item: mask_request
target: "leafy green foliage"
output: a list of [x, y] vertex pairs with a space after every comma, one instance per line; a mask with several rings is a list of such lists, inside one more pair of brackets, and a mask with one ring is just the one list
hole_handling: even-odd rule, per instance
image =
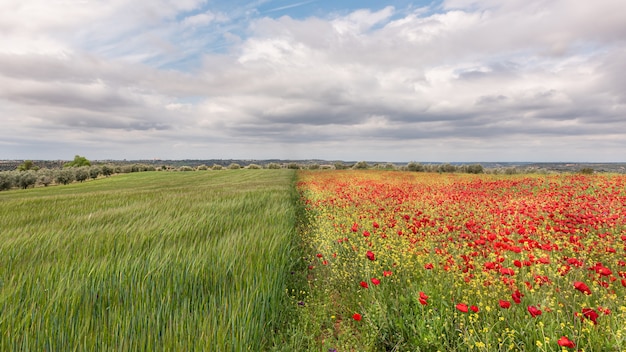
[[75, 155], [74, 160], [65, 164], [64, 163], [64, 167], [74, 167], [91, 166], [91, 162], [84, 157], [79, 155]]

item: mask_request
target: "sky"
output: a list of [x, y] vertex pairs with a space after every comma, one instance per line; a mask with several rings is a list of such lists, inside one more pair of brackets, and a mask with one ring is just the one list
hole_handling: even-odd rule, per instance
[[357, 161], [428, 162], [532, 161], [537, 162], [626, 162], [626, 3], [622, 0], [446, 0], [441, 1], [319, 0], [226, 0], [1, 0], [0, 5], [0, 159], [71, 160], [77, 153], [91, 160], [118, 159], [315, 159]]

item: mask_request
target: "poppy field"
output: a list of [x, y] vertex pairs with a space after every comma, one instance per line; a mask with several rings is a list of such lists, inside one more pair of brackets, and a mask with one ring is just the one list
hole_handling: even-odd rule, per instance
[[622, 175], [470, 175], [347, 170], [330, 172], [300, 172], [298, 187], [307, 211], [308, 221], [299, 231], [308, 253], [303, 257], [307, 285], [288, 290], [294, 305], [299, 307], [299, 332], [291, 343], [311, 350], [343, 351], [621, 351], [626, 349], [626, 178]]

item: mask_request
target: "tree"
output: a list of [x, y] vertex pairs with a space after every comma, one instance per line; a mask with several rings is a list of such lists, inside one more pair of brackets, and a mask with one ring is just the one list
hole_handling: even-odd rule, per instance
[[106, 177], [110, 176], [114, 171], [114, 169], [112, 166], [108, 165], [102, 165], [101, 170], [102, 175], [103, 175]]
[[408, 171], [421, 172], [425, 171], [425, 169], [423, 165], [419, 163], [415, 162], [409, 162], [407, 166]]
[[32, 160], [25, 160], [23, 163], [18, 166], [17, 170], [21, 171], [34, 170], [36, 171], [40, 168], [35, 165], [34, 164]]
[[277, 163], [272, 163], [274, 162], [270, 163], [267, 166], [268, 169], [280, 169], [281, 167], [282, 166]]
[[53, 174], [52, 170], [47, 169], [43, 169], [39, 171], [38, 182], [46, 187], [53, 182]]
[[364, 161], [360, 161], [353, 165], [353, 169], [368, 169], [369, 165]]
[[75, 180], [74, 170], [70, 169], [61, 169], [63, 170], [58, 170], [55, 176], [55, 181], [59, 184], [67, 185], [68, 184]]
[[74, 175], [75, 176], [75, 180], [79, 182], [82, 182], [88, 179], [89, 178], [89, 174], [88, 167], [78, 167], [80, 168], [76, 168]]
[[480, 174], [484, 173], [484, 170], [482, 165], [478, 164], [474, 164], [467, 166], [466, 171], [467, 173], [474, 174]]
[[101, 168], [97, 166], [91, 166], [93, 167], [89, 168], [89, 174], [90, 178], [95, 179], [102, 173]]
[[24, 171], [19, 173], [17, 180], [17, 183], [20, 188], [25, 189], [30, 188], [28, 187], [34, 186], [37, 180], [37, 175], [35, 171], [29, 170], [28, 171]]
[[14, 178], [12, 173], [10, 172], [0, 172], [0, 191], [4, 190], [8, 190], [12, 188], [14, 184]]
[[91, 166], [91, 165], [90, 161], [85, 158], [85, 157], [77, 155], [75, 155], [74, 161], [64, 164], [64, 167], [76, 167], [87, 166]]

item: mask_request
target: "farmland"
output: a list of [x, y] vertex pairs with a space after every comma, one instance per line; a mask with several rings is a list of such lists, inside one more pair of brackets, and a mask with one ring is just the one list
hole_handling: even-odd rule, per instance
[[272, 345], [273, 329], [282, 318], [285, 280], [295, 261], [292, 257], [295, 219], [293, 184], [295, 172], [288, 170], [226, 170], [218, 172], [171, 173], [148, 172], [119, 175], [79, 184], [2, 192], [0, 198], [0, 351], [25, 350], [51, 351], [74, 350], [96, 351], [121, 350], [171, 351], [178, 350], [262, 350]]
[[567, 175], [506, 177], [487, 175], [429, 174], [367, 171], [345, 171], [332, 173], [301, 173], [299, 187], [307, 204], [310, 226], [301, 234], [310, 247], [306, 260], [310, 289], [304, 293], [295, 291], [292, 297], [302, 305], [301, 329], [309, 332], [310, 340], [322, 350], [395, 351], [479, 350], [486, 351], [552, 351], [557, 350], [620, 351], [626, 348], [626, 304], [626, 178], [622, 176], [599, 176]]
[[618, 351], [626, 349], [626, 177], [622, 175], [482, 175], [364, 170], [239, 170], [130, 173], [67, 185], [0, 192], [0, 350], [41, 350], [382, 351]]

